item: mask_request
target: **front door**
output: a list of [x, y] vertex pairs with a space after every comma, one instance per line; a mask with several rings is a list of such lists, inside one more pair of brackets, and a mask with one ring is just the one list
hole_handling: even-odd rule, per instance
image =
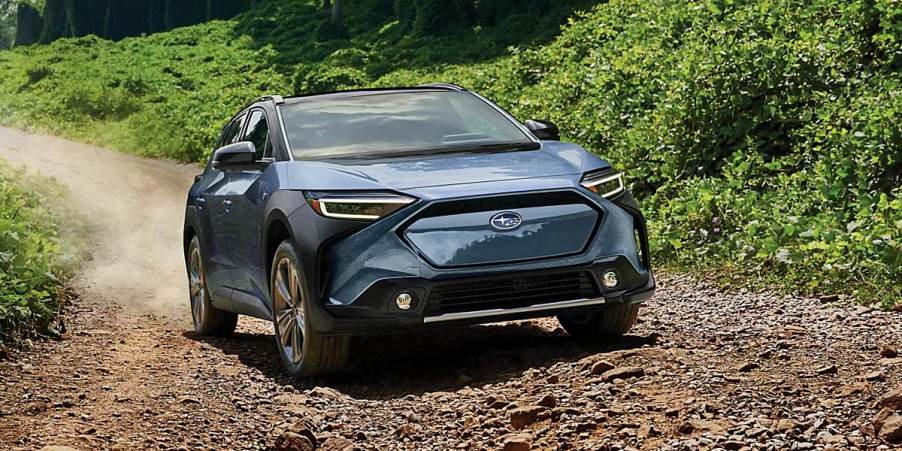
[[[208, 285], [211, 289], [211, 294], [216, 303], [228, 303], [233, 279], [235, 264], [230, 250], [233, 245], [227, 227], [231, 212], [230, 187], [231, 173], [208, 168], [211, 180], [198, 199], [199, 216], [206, 240], [202, 244], [205, 257], [204, 267]], [[233, 119], [223, 130], [217, 148], [236, 142], [240, 137], [247, 114], [242, 114]]]
[[[270, 194], [269, 188], [264, 181], [266, 172], [276, 170], [270, 166], [263, 171], [239, 171], [230, 173], [228, 196], [230, 209], [226, 225], [227, 233], [235, 245], [231, 246], [233, 266], [233, 278], [231, 287], [238, 292], [232, 295], [234, 303], [261, 301], [266, 299], [267, 283], [264, 277], [265, 272], [261, 265], [263, 251], [261, 243], [263, 217], [266, 201]], [[245, 131], [240, 141], [252, 142], [257, 150], [257, 160], [267, 160], [272, 158], [272, 147], [269, 136], [269, 128], [265, 112], [261, 109], [255, 109], [250, 112]]]

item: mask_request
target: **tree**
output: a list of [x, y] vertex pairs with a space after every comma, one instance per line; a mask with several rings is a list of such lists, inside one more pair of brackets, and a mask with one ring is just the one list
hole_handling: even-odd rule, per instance
[[71, 36], [76, 37], [84, 36], [92, 33], [96, 33], [91, 15], [91, 0], [65, 0], [66, 17]]
[[166, 0], [146, 0], [147, 15], [147, 29], [149, 33], [153, 33], [166, 31], [165, 14]]
[[334, 0], [332, 3], [331, 21], [333, 25], [338, 25], [340, 21], [340, 18], [342, 10], [342, 0]]
[[193, 25], [201, 22], [205, 20], [206, 12], [206, 0], [166, 0], [164, 19], [165, 17], [165, 26], [167, 30], [183, 26]]
[[46, 0], [44, 10], [44, 20], [43, 29], [40, 38], [40, 43], [48, 43], [60, 38], [71, 35], [70, 34], [66, 13], [65, 0]]
[[118, 40], [130, 36], [137, 36], [147, 31], [146, 30], [145, 10], [141, 7], [143, 2], [134, 0], [111, 0], [107, 11], [104, 35], [109, 39]]
[[247, 9], [248, 5], [246, 0], [207, 0], [206, 20], [227, 19], [236, 16]]
[[110, 0], [90, 0], [90, 7], [89, 11], [92, 33], [98, 36], [106, 37], [105, 33], [107, 13], [108, 12]]
[[43, 28], [43, 20], [39, 12], [33, 5], [25, 3], [21, 3], [17, 5], [16, 24], [16, 29], [14, 45], [29, 45], [38, 42]]

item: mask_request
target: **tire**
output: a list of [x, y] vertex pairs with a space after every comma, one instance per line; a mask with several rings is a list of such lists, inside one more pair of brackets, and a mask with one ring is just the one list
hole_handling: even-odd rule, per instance
[[638, 318], [639, 304], [622, 304], [610, 306], [600, 310], [575, 312], [559, 315], [558, 319], [562, 327], [573, 337], [583, 340], [595, 340], [615, 338], [624, 335], [634, 326]]
[[282, 241], [273, 258], [270, 280], [271, 303], [276, 344], [287, 372], [292, 376], [305, 377], [335, 373], [343, 368], [347, 361], [350, 345], [350, 337], [321, 334], [313, 328], [308, 313], [314, 301], [309, 291], [298, 257], [290, 240]]
[[232, 334], [236, 327], [238, 314], [219, 309], [213, 306], [207, 289], [202, 256], [198, 238], [194, 236], [189, 244], [187, 265], [189, 282], [189, 297], [195, 332], [200, 335], [213, 336], [227, 336]]

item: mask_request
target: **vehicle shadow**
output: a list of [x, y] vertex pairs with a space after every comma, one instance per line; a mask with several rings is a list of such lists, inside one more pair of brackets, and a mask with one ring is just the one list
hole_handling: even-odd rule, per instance
[[292, 379], [285, 374], [271, 333], [238, 333], [228, 338], [199, 337], [188, 331], [184, 336], [211, 344], [227, 354], [236, 356], [243, 364], [256, 368], [279, 385], [291, 385], [300, 391], [317, 386], [331, 387], [356, 399], [384, 400], [436, 391], [454, 391], [469, 385], [475, 387], [521, 377], [524, 371], [549, 367], [558, 362], [574, 362], [590, 354], [635, 348], [654, 344], [656, 337], [626, 336], [616, 341], [590, 344], [577, 342], [560, 329], [552, 331], [530, 322], [517, 322], [482, 326], [452, 327], [443, 329], [354, 338], [351, 360], [346, 372], [326, 378]]

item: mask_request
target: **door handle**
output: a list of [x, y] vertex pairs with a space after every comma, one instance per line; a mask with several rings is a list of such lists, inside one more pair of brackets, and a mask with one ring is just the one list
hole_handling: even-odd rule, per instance
[[224, 209], [226, 213], [230, 212], [230, 209], [232, 205], [232, 201], [230, 200], [224, 200], [223, 203]]
[[202, 209], [204, 208], [207, 200], [201, 197], [197, 197], [195, 201], [198, 209]]

